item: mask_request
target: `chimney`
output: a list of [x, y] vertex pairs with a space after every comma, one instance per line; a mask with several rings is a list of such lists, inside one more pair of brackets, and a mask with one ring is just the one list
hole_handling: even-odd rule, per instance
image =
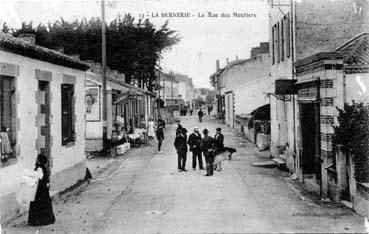
[[216, 60], [216, 71], [217, 73], [220, 69], [219, 60]]
[[28, 44], [33, 45], [35, 45], [35, 39], [36, 35], [31, 33], [27, 33], [23, 34], [19, 34], [18, 38], [22, 40]]
[[237, 54], [236, 57], [236, 61], [240, 60], [239, 59]]
[[226, 58], [226, 59], [226, 63], [228, 66], [229, 62], [228, 58]]

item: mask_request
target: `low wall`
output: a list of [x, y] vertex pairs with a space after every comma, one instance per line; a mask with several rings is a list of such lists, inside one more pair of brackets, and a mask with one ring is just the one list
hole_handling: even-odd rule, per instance
[[365, 217], [369, 219], [369, 183], [358, 183], [357, 181], [356, 186], [356, 194], [353, 195], [353, 208], [356, 212]]
[[269, 148], [270, 146], [270, 135], [267, 135], [263, 133], [257, 133], [257, 135], [256, 144], [260, 151], [261, 150], [265, 150]]

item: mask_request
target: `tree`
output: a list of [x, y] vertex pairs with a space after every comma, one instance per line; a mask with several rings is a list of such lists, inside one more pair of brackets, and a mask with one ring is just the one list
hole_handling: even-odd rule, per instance
[[354, 102], [350, 105], [345, 103], [344, 108], [342, 109], [337, 108], [339, 113], [338, 117], [338, 121], [339, 125], [334, 127], [333, 146], [342, 145], [343, 152], [347, 154], [351, 154], [354, 163], [355, 169], [355, 177], [357, 181], [366, 183], [369, 182], [369, 106], [366, 106], [362, 103], [358, 103]]
[[10, 29], [5, 22], [4, 22], [2, 26], [2, 27], [1, 31], [5, 33], [9, 33], [10, 31]]
[[[112, 69], [124, 73], [126, 78], [126, 83], [136, 83], [141, 88], [146, 87], [151, 91], [155, 89], [156, 85], [156, 69], [160, 69], [157, 63], [163, 52], [169, 49], [180, 41], [179, 35], [175, 31], [168, 29], [168, 21], [164, 23], [161, 27], [157, 28], [147, 19], [137, 21], [129, 14], [122, 17], [118, 17], [106, 26], [106, 37], [107, 45], [106, 49], [107, 59], [107, 66]], [[85, 19], [68, 22], [62, 18], [52, 23], [50, 23], [46, 26], [41, 24], [34, 28], [32, 23], [22, 23], [21, 29], [11, 29], [12, 33], [15, 37], [22, 33], [34, 33], [36, 36], [36, 43], [41, 46], [53, 49], [60, 48], [64, 48], [64, 53], [72, 55], [79, 54], [82, 60], [93, 60], [101, 63], [101, 25], [102, 23], [100, 18], [92, 18], [88, 21]]]

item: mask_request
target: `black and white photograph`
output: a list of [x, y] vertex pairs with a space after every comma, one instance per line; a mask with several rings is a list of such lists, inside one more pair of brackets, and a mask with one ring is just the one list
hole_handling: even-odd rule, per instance
[[54, 234], [193, 233], [369, 233], [369, 0], [0, 0], [0, 234]]

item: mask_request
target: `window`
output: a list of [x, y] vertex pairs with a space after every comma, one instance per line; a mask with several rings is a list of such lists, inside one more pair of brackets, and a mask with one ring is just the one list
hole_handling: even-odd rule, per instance
[[62, 84], [61, 88], [62, 116], [62, 145], [66, 145], [75, 141], [75, 135], [74, 116], [75, 109], [74, 96], [74, 85], [70, 84]]
[[273, 65], [275, 62], [279, 63], [280, 59], [280, 52], [279, 35], [279, 23], [278, 23], [273, 26], [273, 34], [272, 32], [273, 40], [273, 53], [274, 51], [273, 58]]
[[277, 58], [277, 62], [279, 63], [281, 59], [280, 56], [280, 25], [278, 21], [277, 25], [276, 34], [276, 44]]
[[272, 44], [271, 42], [272, 46], [272, 63], [274, 66], [275, 62], [275, 50], [274, 52], [275, 45], [275, 41], [274, 43], [275, 38], [274, 35], [275, 31], [275, 27], [273, 25], [272, 30], [272, 34], [271, 32], [272, 38], [272, 42], [271, 40]]
[[4, 163], [8, 161], [8, 159], [16, 156], [14, 150], [14, 146], [16, 142], [16, 118], [15, 93], [14, 78], [7, 76], [0, 76], [0, 134], [1, 144], [0, 146], [2, 162]]
[[282, 62], [284, 60], [284, 56], [285, 44], [284, 32], [285, 28], [285, 19], [284, 17], [281, 21], [281, 27], [280, 34], [281, 32], [280, 39], [281, 37], [280, 50], [281, 58], [280, 58]]
[[285, 35], [286, 41], [285, 39], [286, 55], [288, 59], [290, 56], [291, 47], [290, 30], [290, 23], [291, 25], [290, 18], [290, 13], [286, 13], [288, 14], [285, 17]]

